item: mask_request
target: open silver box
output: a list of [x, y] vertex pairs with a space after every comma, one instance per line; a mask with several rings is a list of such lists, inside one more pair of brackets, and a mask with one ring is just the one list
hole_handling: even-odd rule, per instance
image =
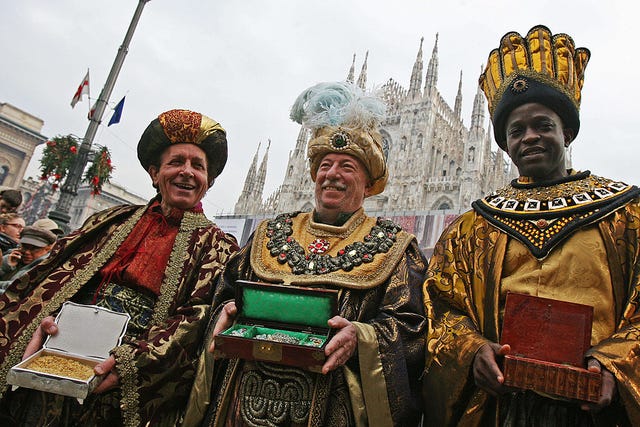
[[42, 349], [10, 369], [7, 375], [7, 383], [15, 388], [24, 387], [53, 393], [77, 398], [80, 404], [100, 382], [102, 378], [91, 373], [89, 379], [78, 379], [67, 376], [46, 373], [30, 369], [29, 365], [38, 358], [42, 356], [55, 356], [79, 362], [93, 370], [94, 366], [109, 357], [110, 350], [119, 345], [125, 333], [130, 316], [125, 313], [120, 313], [93, 305], [83, 305], [70, 302], [65, 302], [56, 318], [59, 330], [58, 334], [50, 336], [46, 339]]

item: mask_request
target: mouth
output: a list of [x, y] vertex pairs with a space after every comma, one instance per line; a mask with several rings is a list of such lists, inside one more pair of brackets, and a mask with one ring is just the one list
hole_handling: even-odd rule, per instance
[[347, 188], [343, 186], [331, 185], [326, 185], [321, 188], [325, 191], [345, 191], [346, 189]]
[[543, 148], [539, 147], [529, 147], [521, 151], [521, 157], [530, 156], [544, 153], [545, 151]]
[[195, 185], [194, 185], [187, 183], [175, 182], [172, 184], [182, 190], [189, 191], [193, 190], [196, 188]]

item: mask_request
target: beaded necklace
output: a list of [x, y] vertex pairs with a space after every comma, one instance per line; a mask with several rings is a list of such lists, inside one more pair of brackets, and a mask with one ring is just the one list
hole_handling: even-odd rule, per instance
[[327, 250], [317, 250], [313, 248], [329, 246], [319, 238], [310, 244], [309, 253], [292, 237], [293, 231], [292, 227], [293, 219], [299, 212], [287, 214], [282, 214], [268, 222], [266, 234], [268, 241], [266, 246], [272, 256], [277, 258], [280, 264], [288, 264], [291, 268], [293, 274], [309, 274], [316, 275], [330, 273], [341, 269], [348, 272], [359, 265], [373, 261], [375, 255], [379, 253], [386, 253], [392, 247], [396, 240], [396, 236], [402, 228], [390, 220], [378, 218], [376, 223], [362, 241], [352, 243], [339, 250], [337, 256], [332, 256], [322, 253]]

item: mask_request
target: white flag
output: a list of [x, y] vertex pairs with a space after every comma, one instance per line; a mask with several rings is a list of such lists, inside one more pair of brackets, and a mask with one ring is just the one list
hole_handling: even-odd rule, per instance
[[78, 88], [71, 102], [72, 109], [74, 106], [75, 108], [76, 103], [82, 100], [83, 95], [85, 94], [89, 95], [89, 71], [88, 69], [86, 75], [81, 83]]

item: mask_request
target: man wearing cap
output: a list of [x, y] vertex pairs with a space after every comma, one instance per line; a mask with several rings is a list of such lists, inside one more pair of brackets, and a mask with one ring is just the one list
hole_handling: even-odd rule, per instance
[[[472, 204], [473, 210], [462, 215], [443, 232], [431, 259], [425, 285], [426, 308], [433, 322], [427, 339], [429, 353], [423, 390], [427, 425], [526, 425], [539, 426], [640, 425], [640, 292], [640, 211], [637, 187], [565, 167], [566, 148], [574, 141], [579, 129], [579, 108], [585, 68], [590, 56], [588, 49], [576, 48], [568, 34], [553, 34], [544, 26], [535, 26], [525, 37], [513, 32], [504, 35], [499, 48], [492, 51], [479, 83], [488, 99], [496, 140], [517, 166], [520, 176], [508, 186]], [[599, 402], [572, 401], [504, 386], [503, 357], [511, 351], [508, 341], [499, 345], [506, 295], [510, 292], [593, 306], [593, 319], [590, 348], [585, 355], [585, 368], [600, 375], [602, 383]]]
[[57, 236], [51, 231], [34, 226], [28, 226], [23, 229], [19, 246], [8, 254], [2, 258], [2, 264], [0, 267], [0, 294], [4, 292], [11, 282], [21, 277], [29, 270], [41, 262], [50, 252], [56, 240]]
[[49, 218], [42, 218], [33, 222], [32, 226], [50, 231], [57, 236], [61, 236], [64, 232], [59, 226], [56, 222]]
[[[423, 354], [425, 320], [422, 301], [421, 285], [426, 263], [414, 237], [389, 220], [366, 216], [362, 207], [365, 198], [383, 191], [388, 177], [378, 124], [384, 113], [384, 104], [378, 99], [366, 95], [355, 86], [347, 83], [322, 83], [308, 89], [299, 96], [292, 110], [292, 118], [313, 130], [308, 148], [311, 176], [315, 183], [316, 205], [314, 211], [283, 214], [259, 224], [250, 241], [227, 265], [214, 299], [214, 309], [209, 335], [183, 425], [268, 426], [416, 426], [420, 419], [418, 380], [424, 361]], [[238, 310], [233, 300], [237, 279], [339, 290], [338, 314], [327, 323], [336, 332], [325, 347], [326, 360], [320, 373], [278, 364], [230, 359], [212, 360], [212, 336], [230, 326]]]
[[[238, 245], [204, 215], [201, 200], [225, 165], [227, 157], [226, 133], [219, 123], [199, 113], [186, 110], [172, 110], [161, 114], [148, 125], [138, 144], [138, 157], [158, 193], [146, 206], [119, 206], [95, 214], [78, 230], [59, 240], [49, 257], [11, 284], [0, 298], [0, 392], [5, 393], [0, 403], [0, 418], [21, 425], [175, 425], [184, 408], [194, 375], [196, 357], [210, 309], [215, 279]], [[93, 304], [130, 315], [130, 319], [122, 343], [111, 350], [109, 357], [94, 368], [94, 373], [104, 375], [104, 379], [81, 405], [73, 398], [21, 388], [15, 391], [7, 391], [6, 372], [22, 359], [38, 350], [48, 334], [59, 333], [53, 317], [67, 300], [82, 304]]]

